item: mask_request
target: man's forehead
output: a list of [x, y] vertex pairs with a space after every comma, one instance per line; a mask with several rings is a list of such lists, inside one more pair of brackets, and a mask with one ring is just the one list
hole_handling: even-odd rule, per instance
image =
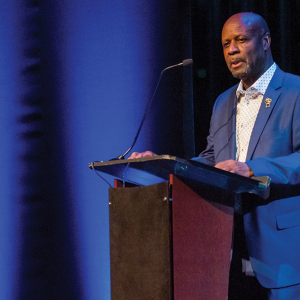
[[235, 20], [231, 20], [229, 19], [224, 25], [222, 32], [222, 38], [224, 38], [228, 36], [229, 35], [240, 35], [245, 34], [250, 35], [254, 33], [259, 27], [257, 23], [255, 22], [245, 22], [241, 19]]
[[267, 28], [264, 30], [268, 30], [266, 24], [264, 24], [265, 22], [262, 17], [256, 14], [247, 12], [245, 13], [239, 13], [232, 16], [225, 22], [222, 32], [225, 29], [230, 28], [234, 28], [242, 30], [253, 31], [262, 30], [264, 26], [265, 27]]

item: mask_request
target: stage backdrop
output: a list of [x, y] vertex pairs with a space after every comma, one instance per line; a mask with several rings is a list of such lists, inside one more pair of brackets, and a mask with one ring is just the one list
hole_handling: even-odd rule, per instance
[[[76, 0], [44, 1], [32, 0], [3, 0], [0, 5], [1, 23], [0, 27], [1, 87], [1, 165], [0, 270], [0, 299], [71, 299], [106, 300], [110, 298], [108, 199], [108, 185], [87, 167], [89, 162], [100, 160], [108, 160], [124, 153], [132, 143], [142, 118], [146, 106], [152, 95], [161, 71], [165, 68], [191, 57], [190, 1], [132, 0], [127, 1], [115, 0], [106, 1]], [[192, 101], [192, 67], [181, 67], [165, 72], [134, 151], [151, 150], [158, 153], [167, 153], [183, 157], [194, 156]], [[112, 178], [105, 177], [111, 185]]]
[[[110, 159], [124, 153], [132, 143], [146, 106], [152, 95], [161, 70], [190, 57], [194, 58], [193, 81], [190, 67], [173, 69], [165, 73], [134, 151], [152, 150], [159, 154], [167, 153], [187, 158], [194, 156], [193, 124], [195, 119], [196, 154], [204, 149], [212, 107], [217, 95], [235, 83], [224, 62], [220, 40], [222, 25], [229, 16], [239, 11], [252, 11], [261, 14], [270, 25], [274, 58], [283, 70], [299, 74], [300, 58], [298, 54], [300, 24], [298, 20], [299, 1], [265, 0], [189, 0], [130, 0], [126, 1], [118, 0], [3, 0], [0, 4], [0, 94], [1, 98], [0, 121], [1, 144], [0, 259], [0, 299], [65, 299], [106, 300], [110, 298], [108, 201], [108, 185], [87, 167], [89, 162]], [[112, 185], [112, 178], [106, 176], [107, 181]], [[193, 104], [196, 112], [193, 118]]]

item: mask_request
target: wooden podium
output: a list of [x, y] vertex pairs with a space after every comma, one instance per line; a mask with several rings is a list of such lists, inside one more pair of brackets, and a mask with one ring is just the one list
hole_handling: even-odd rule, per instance
[[[263, 197], [268, 193], [269, 179], [265, 177], [256, 179], [251, 179], [227, 172], [193, 161], [189, 161], [166, 155], [151, 158], [91, 163], [90, 168], [112, 175], [120, 180], [115, 180], [115, 187], [109, 190], [111, 281], [111, 300], [226, 300], [228, 293], [229, 272], [230, 264], [233, 221], [233, 208], [235, 193], [251, 192], [259, 194]], [[140, 186], [126, 187], [125, 182], [133, 183]]]

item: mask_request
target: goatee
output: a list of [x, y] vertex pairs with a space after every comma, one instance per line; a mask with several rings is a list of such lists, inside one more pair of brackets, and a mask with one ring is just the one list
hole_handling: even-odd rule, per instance
[[244, 70], [240, 72], [234, 74], [232, 71], [233, 78], [234, 77], [241, 80], [246, 77], [248, 77], [246, 76], [250, 73], [251, 69], [249, 65], [250, 64], [247, 64]]

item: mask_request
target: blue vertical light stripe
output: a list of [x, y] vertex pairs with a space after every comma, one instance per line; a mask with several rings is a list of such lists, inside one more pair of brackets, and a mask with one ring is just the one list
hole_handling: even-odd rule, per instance
[[[108, 203], [108, 185], [99, 179], [94, 172], [88, 169], [88, 163], [97, 160], [108, 160], [125, 152], [132, 142], [143, 114], [146, 103], [151, 96], [158, 74], [153, 74], [153, 65], [155, 54], [155, 2], [142, 0], [138, 1], [133, 0], [127, 1], [118, 0], [108, 1], [85, 1], [63, 0], [54, 8], [59, 16], [57, 30], [52, 32], [56, 37], [56, 46], [61, 68], [59, 76], [63, 83], [61, 108], [64, 121], [66, 147], [69, 158], [66, 162], [69, 173], [69, 180], [77, 210], [76, 217], [78, 221], [81, 261], [81, 271], [86, 300], [106, 300], [110, 298], [109, 244]], [[139, 150], [150, 147], [150, 131], [146, 124], [134, 150]]]
[[18, 29], [20, 22], [16, 1], [7, 0], [1, 1], [0, 10], [0, 65], [0, 138], [1, 142], [0, 153], [0, 189], [1, 193], [0, 208], [0, 299], [11, 299], [16, 259], [15, 255], [16, 251], [15, 247], [16, 243], [16, 232], [17, 214], [16, 199], [19, 192], [16, 178], [18, 166], [16, 159], [17, 148], [16, 137], [17, 132], [16, 119], [17, 112], [16, 105], [19, 92], [18, 88], [20, 63], [19, 46], [20, 38], [18, 34]]

